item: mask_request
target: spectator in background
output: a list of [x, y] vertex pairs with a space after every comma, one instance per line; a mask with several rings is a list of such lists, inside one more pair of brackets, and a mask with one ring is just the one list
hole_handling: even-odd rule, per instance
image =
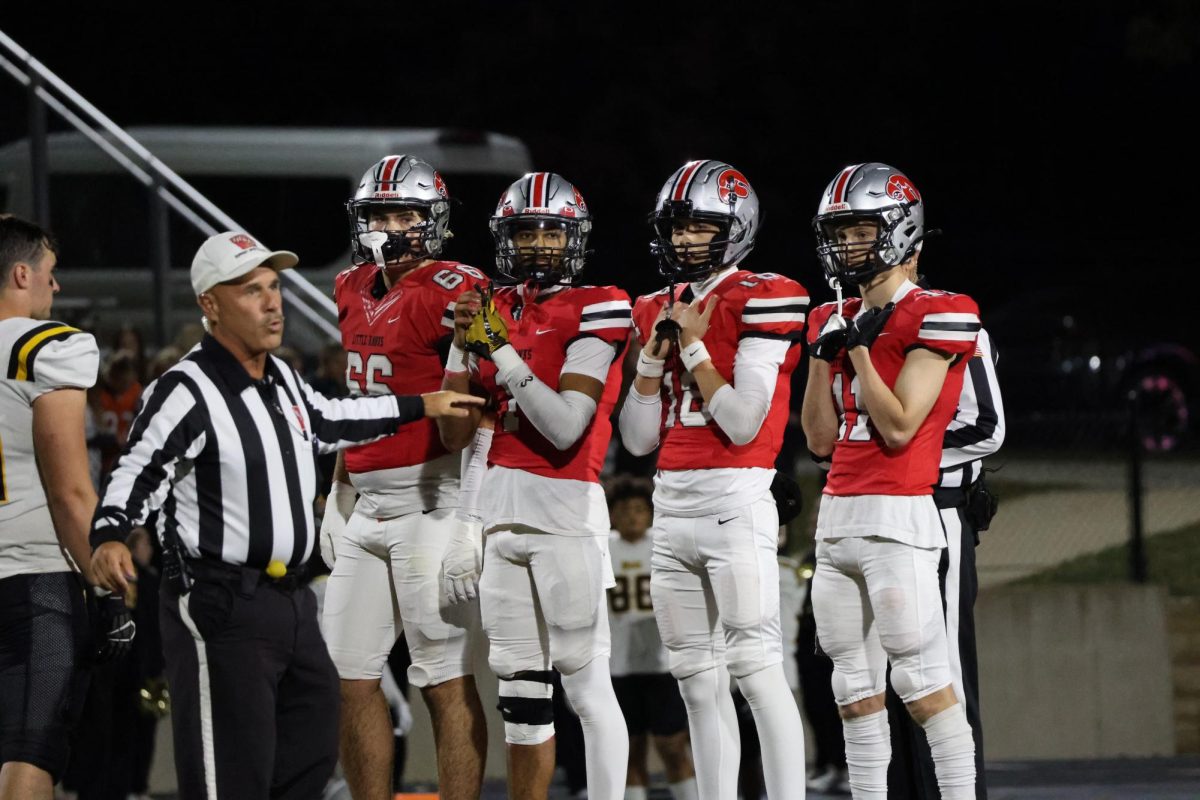
[[161, 348], [149, 363], [147, 369], [147, 381], [157, 380], [165, 372], [185, 355], [185, 351], [173, 344]]
[[102, 462], [101, 479], [109, 472], [120, 450], [125, 444], [142, 391], [135, 353], [125, 350], [118, 350], [109, 357], [102, 371], [98, 399], [100, 411], [99, 430], [115, 438], [115, 444], [102, 451]]
[[348, 393], [346, 381], [348, 360], [346, 352], [339, 343], [329, 343], [322, 348], [319, 354], [316, 376], [311, 383], [314, 389], [330, 397], [345, 397]]
[[133, 355], [135, 369], [139, 380], [145, 380], [147, 361], [144, 341], [140, 331], [129, 325], [123, 325], [113, 337], [112, 352], [125, 351]]

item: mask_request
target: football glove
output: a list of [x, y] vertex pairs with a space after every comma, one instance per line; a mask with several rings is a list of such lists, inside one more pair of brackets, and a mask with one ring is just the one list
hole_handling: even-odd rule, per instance
[[443, 560], [443, 584], [444, 592], [450, 604], [466, 603], [476, 599], [478, 592], [478, 581], [482, 566], [482, 524], [474, 520], [455, 519], [456, 528], [447, 544]]
[[496, 308], [490, 287], [479, 288], [481, 299], [481, 309], [475, 316], [466, 332], [466, 349], [481, 357], [490, 359], [492, 352], [509, 343], [506, 323]]
[[812, 343], [810, 354], [814, 357], [831, 363], [838, 357], [846, 346], [847, 334], [847, 324], [844, 318], [839, 314], [832, 314], [822, 328], [819, 337]]
[[94, 639], [94, 663], [105, 663], [119, 658], [127, 654], [131, 649], [136, 632], [136, 626], [132, 618], [132, 614], [122, 597], [100, 587], [92, 587], [91, 620]]
[[889, 302], [885, 307], [869, 309], [848, 323], [846, 331], [846, 348], [847, 352], [857, 347], [862, 346], [869, 349], [873, 343], [882, 331], [895, 307], [894, 303]]
[[331, 571], [334, 567], [336, 552], [336, 541], [341, 537], [355, 506], [357, 495], [355, 489], [351, 485], [335, 480], [332, 484], [326, 503], [319, 533], [320, 552], [322, 559]]

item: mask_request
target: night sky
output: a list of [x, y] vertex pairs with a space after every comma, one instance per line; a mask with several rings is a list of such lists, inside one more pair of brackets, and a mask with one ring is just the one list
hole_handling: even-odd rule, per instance
[[[297, 4], [158, 4], [172, 15], [88, 10], [54, 17], [6, 4], [0, 27], [121, 124], [435, 126], [493, 130], [518, 136], [530, 145], [537, 168], [558, 171], [580, 186], [597, 219], [589, 282], [618, 283], [636, 294], [659, 286], [644, 220], [659, 186], [683, 160], [699, 157], [727, 160], [745, 173], [761, 196], [767, 221], [748, 268], [791, 274], [825, 299], [809, 223], [820, 191], [843, 164], [869, 160], [890, 162], [908, 173], [925, 196], [928, 223], [945, 234], [927, 248], [921, 264], [935, 285], [975, 295], [985, 312], [1017, 303], [1034, 288], [1061, 287], [1086, 303], [1166, 296], [1167, 326], [1196, 346], [1195, 326], [1177, 324], [1196, 288], [1196, 191], [1188, 120], [1197, 101], [1200, 16], [1186, 0], [1126, 4], [1105, 0], [1062, 10], [1001, 4], [820, 2], [642, 5], [636, 14], [614, 4], [345, 2], [306, 12]], [[25, 136], [24, 97], [5, 75], [0, 80], [0, 141]], [[338, 198], [331, 206], [331, 225], [343, 225]], [[454, 225], [487, 224], [483, 216]]]

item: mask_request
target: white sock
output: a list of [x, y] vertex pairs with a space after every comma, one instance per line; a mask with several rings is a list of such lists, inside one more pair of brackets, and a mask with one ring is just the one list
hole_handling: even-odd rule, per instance
[[572, 708], [579, 717], [584, 737], [588, 800], [623, 800], [627, 770], [629, 744], [627, 728], [612, 686], [607, 655], [595, 658], [585, 666], [571, 675], [562, 674], [562, 685]]
[[740, 758], [740, 742], [736, 711], [730, 689], [730, 678], [724, 664], [677, 681], [687, 710], [696, 777], [697, 794], [700, 800], [728, 800], [737, 796], [737, 781]]
[[628, 786], [627, 784], [624, 794], [624, 800], [647, 800], [647, 790], [645, 786]]
[[678, 782], [669, 784], [670, 791], [674, 800], [698, 800], [697, 782], [695, 776]]
[[976, 775], [974, 739], [962, 705], [957, 703], [932, 716], [923, 723], [934, 763], [939, 790], [943, 800], [974, 800]]
[[846, 755], [850, 784], [854, 800], [887, 800], [887, 772], [891, 756], [890, 731], [886, 709], [869, 715], [843, 720]]
[[776, 664], [744, 677], [737, 678], [737, 683], [753, 714], [760, 740], [766, 795], [772, 798], [804, 798], [806, 780], [804, 759], [795, 757], [797, 753], [804, 753], [804, 732], [798, 708], [787, 682], [782, 664]]

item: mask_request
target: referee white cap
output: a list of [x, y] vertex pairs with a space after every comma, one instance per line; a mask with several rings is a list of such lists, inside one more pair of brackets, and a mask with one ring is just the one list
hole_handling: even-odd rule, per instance
[[196, 253], [191, 266], [191, 280], [196, 296], [206, 292], [218, 284], [238, 278], [250, 272], [260, 265], [267, 266], [277, 271], [294, 267], [300, 261], [295, 253], [285, 250], [271, 251], [247, 233], [236, 231], [227, 231], [209, 237]]

